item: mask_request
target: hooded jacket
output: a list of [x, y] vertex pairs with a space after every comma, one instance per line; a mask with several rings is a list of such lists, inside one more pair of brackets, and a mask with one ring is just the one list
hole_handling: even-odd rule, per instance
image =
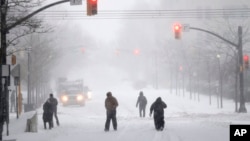
[[115, 97], [114, 98], [111, 94], [107, 94], [107, 97], [105, 101], [105, 107], [107, 111], [116, 110], [116, 108], [118, 105], [118, 103]]
[[142, 93], [138, 98], [137, 100], [136, 107], [139, 105], [141, 107], [145, 107], [147, 104], [147, 99], [146, 98]]
[[167, 106], [161, 99], [161, 97], [158, 97], [155, 102], [151, 105], [150, 109], [150, 113], [151, 115], [154, 110], [154, 116], [161, 115], [163, 116], [164, 114], [164, 108], [168, 107]]

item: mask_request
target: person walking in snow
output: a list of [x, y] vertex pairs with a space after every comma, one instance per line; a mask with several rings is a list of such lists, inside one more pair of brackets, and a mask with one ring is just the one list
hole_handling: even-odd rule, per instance
[[139, 113], [140, 117], [145, 117], [145, 111], [147, 103], [147, 100], [145, 96], [144, 96], [142, 91], [140, 91], [137, 101], [136, 106], [137, 108], [139, 104]]
[[166, 103], [162, 101], [161, 97], [158, 97], [155, 102], [151, 105], [150, 110], [150, 117], [151, 117], [153, 111], [154, 113], [154, 117], [153, 115], [154, 121], [155, 129], [159, 131], [162, 131], [164, 128], [164, 123], [165, 125], [164, 118], [164, 109], [168, 107], [167, 106]]
[[49, 129], [53, 128], [52, 127], [52, 123], [53, 113], [52, 104], [49, 98], [43, 105], [43, 117], [44, 129], [48, 129], [47, 128], [46, 124], [48, 123], [49, 125]]
[[107, 98], [105, 100], [106, 116], [106, 120], [105, 127], [104, 131], [109, 131], [110, 124], [110, 120], [112, 120], [113, 129], [116, 130], [117, 130], [117, 124], [116, 113], [116, 109], [118, 105], [118, 102], [117, 100], [114, 96], [113, 97], [111, 92], [107, 92], [107, 95], [106, 93]]
[[[56, 98], [55, 99], [53, 95], [51, 92], [49, 99], [51, 101], [53, 114], [56, 120], [57, 125], [59, 126], [59, 120], [57, 114], [57, 108], [58, 102]], [[53, 117], [52, 120], [52, 127], [54, 127], [53, 121]]]
[[[16, 97], [15, 90], [13, 90], [11, 94], [10, 99], [11, 104], [10, 111], [11, 113], [14, 109], [14, 113], [16, 110], [16, 99], [15, 101]], [[12, 111], [12, 109], [13, 109], [13, 110]]]

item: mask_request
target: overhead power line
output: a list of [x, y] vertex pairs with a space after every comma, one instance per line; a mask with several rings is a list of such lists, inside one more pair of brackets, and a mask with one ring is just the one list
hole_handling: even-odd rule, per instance
[[[90, 16], [86, 16], [86, 11], [78, 10], [80, 11], [65, 11], [61, 10], [53, 11], [45, 11], [37, 15], [37, 17], [41, 17], [45, 19], [98, 19], [150, 19], [155, 18], [155, 19], [176, 18], [199, 18], [197, 19], [205, 18], [209, 18], [207, 19], [214, 18], [246, 18], [250, 17], [250, 9], [248, 8], [239, 8], [237, 9], [191, 9], [169, 10], [100, 10], [98, 11], [98, 15], [89, 17]], [[11, 11], [13, 13], [19, 13], [21, 12], [17, 12]]]

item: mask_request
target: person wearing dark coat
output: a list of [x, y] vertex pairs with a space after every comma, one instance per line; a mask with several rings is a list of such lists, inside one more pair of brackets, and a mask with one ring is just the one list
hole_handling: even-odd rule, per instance
[[106, 116], [107, 116], [106, 119], [105, 127], [104, 131], [109, 131], [110, 123], [111, 119], [112, 121], [113, 129], [116, 130], [117, 130], [117, 124], [116, 113], [116, 109], [118, 105], [118, 102], [116, 98], [112, 96], [112, 93], [111, 92], [107, 92], [107, 98], [105, 100]]
[[46, 124], [48, 123], [49, 125], [49, 129], [53, 128], [52, 127], [52, 123], [53, 113], [52, 104], [50, 100], [48, 99], [43, 105], [43, 115], [44, 129], [48, 129], [47, 128]]
[[137, 101], [136, 106], [137, 108], [139, 104], [139, 113], [140, 117], [145, 117], [145, 111], [147, 103], [147, 100], [145, 96], [144, 96], [142, 91], [140, 91]]
[[[49, 99], [51, 102], [52, 106], [53, 114], [56, 120], [57, 125], [59, 126], [59, 120], [57, 114], [57, 108], [58, 102], [56, 98], [54, 97], [52, 93], [51, 92]], [[52, 128], [54, 126], [53, 121], [53, 117], [52, 120]]]
[[166, 103], [162, 101], [161, 97], [158, 97], [155, 102], [151, 105], [150, 110], [150, 118], [152, 114], [153, 111], [154, 113], [154, 117], [153, 115], [154, 119], [155, 129], [158, 130], [162, 131], [164, 128], [164, 123], [165, 125], [164, 118], [164, 109], [168, 107], [167, 106]]

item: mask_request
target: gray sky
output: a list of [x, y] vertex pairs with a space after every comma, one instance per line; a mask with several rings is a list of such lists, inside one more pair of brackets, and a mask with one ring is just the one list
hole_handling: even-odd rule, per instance
[[[59, 20], [45, 20], [51, 25], [55, 27], [52, 35], [55, 40], [54, 46], [66, 48], [66, 51], [62, 49], [61, 50], [64, 54], [64, 58], [58, 65], [56, 70], [63, 70], [62, 74], [75, 77], [84, 77], [87, 81], [91, 81], [91, 78], [95, 77], [102, 78], [103, 82], [99, 78], [100, 85], [103, 85], [106, 80], [117, 82], [116, 79], [127, 79], [134, 71], [141, 75], [140, 77], [144, 77], [141, 72], [146, 69], [150, 73], [156, 72], [152, 63], [155, 58], [151, 55], [146, 55], [143, 57], [148, 59], [140, 62], [146, 63], [139, 68], [132, 56], [124, 55], [127, 58], [117, 58], [115, 55], [115, 49], [120, 48], [127, 48], [127, 54], [129, 49], [138, 48], [146, 53], [145, 48], [147, 48], [147, 52], [151, 51], [160, 52], [157, 48], [163, 42], [167, 42], [171, 43], [176, 42], [174, 39], [171, 25], [177, 21], [181, 23], [190, 23], [195, 26], [199, 26], [204, 27], [204, 23], [203, 19], [146, 19], [142, 20], [122, 19], [98, 19], [102, 15], [90, 16], [89, 19], [75, 19], [71, 20], [66, 18]], [[98, 0], [98, 11], [113, 10], [162, 10], [199, 9], [212, 8], [216, 9], [237, 7], [245, 5], [250, 6], [250, 2], [246, 0], [182, 0], [130, 0]], [[67, 11], [65, 16], [72, 11], [86, 11], [86, 1], [83, 1], [83, 5], [79, 6], [71, 6], [67, 3], [48, 9], [48, 11]], [[186, 33], [183, 36], [183, 40], [175, 45], [189, 44], [197, 39], [197, 33]], [[80, 49], [85, 47], [85, 51], [82, 55]], [[117, 66], [125, 69], [121, 70], [117, 71]], [[160, 67], [162, 62], [157, 62]], [[62, 68], [68, 68], [67, 72]], [[131, 68], [131, 70], [126, 70], [126, 68]], [[94, 79], [92, 83], [97, 83]], [[121, 62], [125, 62], [124, 63], [122, 67]], [[53, 2], [49, 0], [48, 3]]]

